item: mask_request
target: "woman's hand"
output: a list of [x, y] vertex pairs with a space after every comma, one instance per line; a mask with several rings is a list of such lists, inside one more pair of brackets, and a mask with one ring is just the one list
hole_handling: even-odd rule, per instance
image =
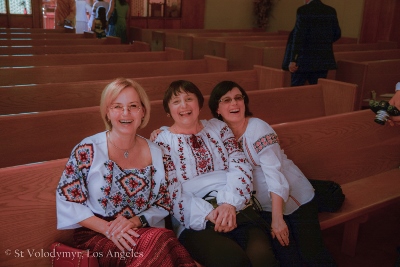
[[236, 208], [230, 204], [224, 203], [217, 207], [213, 212], [214, 212], [215, 226], [214, 230], [218, 232], [227, 232], [231, 231], [237, 227], [236, 220]]
[[277, 238], [277, 239], [282, 246], [288, 246], [289, 244], [289, 230], [285, 222], [282, 217], [278, 218], [279, 219], [274, 218], [272, 219], [271, 230], [271, 234], [273, 238]]
[[123, 216], [118, 216], [116, 219], [108, 223], [108, 228], [106, 232], [106, 236], [113, 241], [116, 246], [122, 251], [128, 250], [129, 252], [131, 249], [129, 242], [132, 246], [136, 246], [136, 242], [132, 238], [132, 236], [138, 238], [140, 235], [136, 233], [137, 225]]
[[154, 130], [151, 134], [149, 140], [150, 138], [150, 141], [154, 142], [157, 137], [162, 131], [161, 129], [158, 129]]

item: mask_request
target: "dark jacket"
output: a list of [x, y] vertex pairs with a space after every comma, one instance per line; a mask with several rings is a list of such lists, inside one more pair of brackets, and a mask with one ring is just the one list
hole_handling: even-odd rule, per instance
[[282, 68], [286, 70], [290, 62], [297, 62], [299, 72], [304, 72], [336, 69], [336, 63], [333, 52], [332, 44], [341, 37], [341, 33], [335, 9], [329, 6], [324, 4], [319, 0], [314, 0], [308, 4], [302, 6], [297, 9], [296, 22], [294, 29], [289, 36], [284, 60]]

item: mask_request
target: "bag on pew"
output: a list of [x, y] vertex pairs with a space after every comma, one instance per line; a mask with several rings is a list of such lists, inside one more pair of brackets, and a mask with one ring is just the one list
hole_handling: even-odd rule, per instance
[[52, 267], [99, 267], [97, 258], [92, 255], [89, 250], [83, 250], [75, 248], [62, 244], [58, 242], [54, 242], [51, 246], [51, 252], [55, 252], [52, 258]]
[[308, 179], [315, 190], [315, 194], [314, 201], [316, 201], [318, 206], [318, 212], [334, 212], [339, 210], [344, 202], [345, 196], [340, 185], [334, 181], [324, 180], [318, 180]]

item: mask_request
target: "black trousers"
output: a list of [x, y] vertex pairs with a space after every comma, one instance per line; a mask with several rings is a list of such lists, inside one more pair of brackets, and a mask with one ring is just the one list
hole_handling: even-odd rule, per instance
[[228, 233], [221, 233], [214, 231], [213, 227], [208, 227], [204, 230], [198, 231], [187, 229], [184, 230], [179, 237], [179, 240], [189, 252], [193, 259], [207, 267], [245, 267], [249, 266], [256, 267], [260, 267], [279, 266], [273, 254], [269, 239], [264, 230], [257, 226], [250, 224], [246, 224], [240, 226]]
[[326, 78], [328, 73], [328, 70], [322, 70], [324, 71], [308, 72], [297, 72], [291, 73], [291, 86], [301, 86], [305, 84], [308, 81], [309, 84], [317, 84], [319, 78]]
[[[274, 240], [269, 234], [275, 255], [282, 267], [291, 266], [316, 266], [320, 267], [337, 266], [335, 261], [326, 247], [323, 241], [318, 218], [318, 211], [317, 204], [314, 200], [303, 205], [292, 214], [283, 216], [289, 230], [289, 246], [282, 246], [276, 238]], [[262, 211], [262, 216], [267, 223], [271, 224], [272, 220], [272, 216], [271, 212]]]

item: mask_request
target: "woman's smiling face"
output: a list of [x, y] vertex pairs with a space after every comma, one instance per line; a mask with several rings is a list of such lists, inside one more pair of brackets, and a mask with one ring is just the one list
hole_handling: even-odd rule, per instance
[[111, 122], [113, 127], [112, 128], [113, 131], [118, 131], [122, 133], [135, 133], [141, 124], [143, 118], [145, 113], [144, 107], [141, 105], [141, 101], [139, 95], [134, 88], [128, 87], [123, 89], [120, 93], [109, 106], [107, 115]]
[[191, 93], [187, 93], [183, 91], [180, 91], [177, 96], [173, 95], [168, 104], [171, 116], [174, 120], [176, 125], [184, 125], [193, 123], [198, 121], [200, 110], [198, 100], [195, 94]]
[[221, 115], [224, 121], [228, 123], [238, 122], [245, 119], [245, 105], [243, 96], [240, 90], [236, 86], [220, 98], [217, 113]]

